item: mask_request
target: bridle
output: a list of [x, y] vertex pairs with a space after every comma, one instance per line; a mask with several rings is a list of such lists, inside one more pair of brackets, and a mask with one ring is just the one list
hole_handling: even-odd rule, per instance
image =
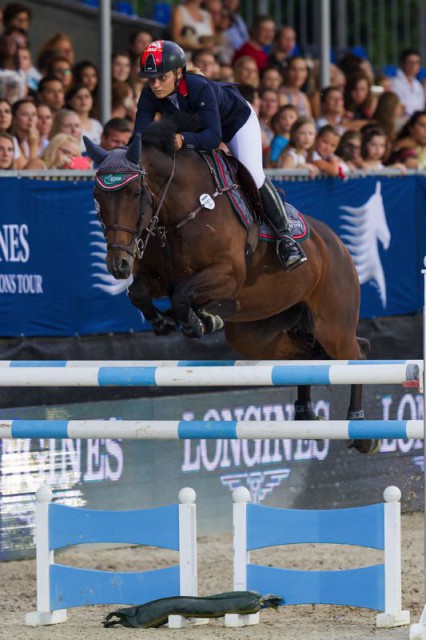
[[[95, 198], [96, 212], [102, 227], [104, 236], [107, 243], [107, 250], [121, 250], [127, 253], [133, 258], [142, 259], [150, 237], [154, 235], [159, 226], [159, 215], [169, 188], [175, 174], [176, 162], [176, 157], [174, 153], [172, 170], [148, 226], [143, 230], [144, 218], [144, 212], [148, 203], [154, 211], [155, 196], [149, 188], [145, 180], [147, 172], [141, 167], [133, 169], [107, 168], [97, 171], [95, 178], [98, 188], [104, 191], [115, 191], [120, 190], [136, 179], [140, 179], [140, 188], [132, 193], [130, 197], [133, 200], [140, 197], [140, 212], [136, 228], [128, 227], [124, 225], [116, 224], [106, 225], [102, 218], [101, 210]], [[109, 231], [122, 231], [129, 234], [131, 238], [129, 245], [113, 242], [108, 242], [108, 235]], [[118, 185], [106, 187], [101, 176], [129, 176]], [[143, 231], [146, 231], [143, 239]]]

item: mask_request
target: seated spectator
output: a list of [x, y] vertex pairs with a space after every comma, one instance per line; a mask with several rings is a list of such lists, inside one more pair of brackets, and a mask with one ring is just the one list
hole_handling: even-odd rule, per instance
[[290, 132], [290, 141], [287, 149], [282, 156], [279, 163], [279, 167], [285, 169], [307, 169], [311, 177], [318, 176], [319, 170], [312, 162], [312, 157], [316, 134], [316, 127], [313, 118], [306, 116], [300, 116], [293, 125]]
[[133, 131], [133, 127], [127, 119], [123, 118], [111, 118], [105, 125], [101, 137], [100, 146], [109, 151], [118, 147], [127, 146]]
[[86, 151], [82, 136], [82, 124], [79, 116], [75, 111], [68, 109], [63, 109], [55, 114], [50, 134], [50, 140], [60, 133], [64, 133], [72, 136], [78, 143], [82, 153]]
[[47, 75], [55, 77], [59, 79], [62, 83], [65, 92], [72, 86], [73, 82], [72, 66], [68, 59], [62, 56], [59, 55], [52, 57], [47, 66]]
[[379, 88], [381, 87], [383, 92], [392, 92], [392, 78], [384, 73], [380, 72], [375, 74], [374, 85]]
[[27, 94], [27, 90], [26, 74], [20, 67], [19, 57], [18, 53], [20, 45], [15, 35], [12, 31], [5, 31], [0, 37], [0, 97], [8, 100], [12, 103], [19, 99], [24, 98]]
[[152, 43], [153, 39], [152, 34], [144, 29], [139, 29], [131, 35], [129, 39], [128, 50], [129, 55], [133, 64], [137, 64], [139, 71], [140, 65], [140, 58], [142, 53], [147, 46]]
[[51, 110], [53, 115], [58, 111], [64, 107], [65, 98], [64, 97], [64, 90], [62, 82], [56, 76], [46, 76], [40, 80], [37, 91], [36, 98], [38, 104], [47, 104]]
[[226, 82], [235, 83], [235, 79], [234, 72], [232, 65], [222, 64], [219, 67], [218, 77], [217, 80], [222, 82]]
[[[13, 118], [12, 113], [12, 107], [10, 103], [6, 100], [0, 98], [0, 133], [7, 133], [12, 135], [12, 122]], [[14, 147], [14, 160], [17, 161], [20, 157], [20, 151], [19, 144], [16, 138], [12, 136]]]
[[259, 91], [255, 88], [248, 84], [239, 84], [238, 89], [241, 94], [252, 107], [258, 117], [260, 112], [260, 102]]
[[[229, 11], [222, 6], [222, 0], [205, 0], [204, 5], [211, 15], [212, 17], [214, 29], [214, 46], [212, 50], [218, 63], [232, 64], [235, 52], [235, 51], [230, 38], [228, 35], [228, 30], [231, 25], [231, 17]], [[202, 42], [203, 38], [199, 41]]]
[[308, 67], [305, 59], [299, 56], [297, 56], [288, 60], [287, 68], [285, 74], [284, 84], [280, 90], [280, 95], [284, 96], [286, 103], [296, 106], [300, 115], [311, 116], [311, 106], [307, 96], [302, 89], [306, 84], [308, 77]]
[[13, 136], [5, 132], [0, 132], [0, 171], [15, 169], [14, 150], [14, 141]]
[[209, 49], [200, 49], [194, 52], [192, 58], [192, 63], [196, 68], [200, 69], [201, 72], [206, 78], [214, 80], [217, 79], [219, 68], [219, 66], [214, 56]]
[[124, 82], [128, 82], [130, 80], [131, 70], [131, 60], [129, 54], [122, 52], [118, 52], [113, 54], [111, 62], [111, 69], [112, 81]]
[[269, 161], [268, 166], [273, 168], [278, 166], [279, 160], [282, 154], [288, 145], [290, 137], [291, 128], [299, 116], [297, 109], [294, 105], [284, 105], [279, 108], [277, 113], [272, 118], [271, 125], [274, 135], [270, 147]]
[[291, 26], [283, 25], [277, 32], [268, 64], [277, 68], [283, 73], [285, 72], [288, 60], [293, 56], [296, 48], [296, 32]]
[[260, 90], [267, 89], [273, 90], [278, 93], [283, 83], [284, 79], [281, 73], [277, 68], [273, 67], [266, 67], [260, 74]]
[[23, 3], [13, 2], [9, 2], [3, 8], [3, 21], [5, 30], [15, 27], [24, 31], [28, 32], [31, 20], [31, 11], [29, 7]]
[[78, 63], [72, 68], [73, 83], [83, 85], [87, 87], [92, 95], [93, 101], [93, 110], [92, 108], [93, 117], [99, 119], [99, 108], [98, 87], [99, 73], [95, 64], [90, 61], [85, 60]]
[[392, 82], [392, 90], [399, 98], [403, 105], [406, 117], [410, 117], [415, 111], [420, 111], [425, 109], [425, 95], [423, 87], [417, 78], [421, 64], [421, 58], [419, 52], [415, 49], [409, 48], [402, 51], [399, 62], [399, 68], [396, 76]]
[[243, 18], [240, 13], [240, 0], [224, 0], [223, 6], [228, 12], [230, 20], [230, 24], [226, 30], [226, 34], [234, 51], [235, 51], [241, 48], [245, 42], [249, 41], [249, 34], [247, 26]]
[[342, 136], [335, 153], [347, 164], [350, 170], [362, 169], [363, 165], [361, 154], [361, 141], [362, 137], [360, 132], [356, 131], [347, 130]]
[[369, 81], [370, 85], [372, 85], [374, 81], [374, 73], [370, 62], [366, 59], [356, 55], [352, 53], [346, 53], [338, 62], [338, 68], [342, 71], [346, 78], [355, 74], [356, 75], [360, 73], [366, 75]]
[[112, 86], [111, 113], [111, 118], [125, 118], [131, 122], [134, 122], [136, 117], [136, 111], [137, 107], [133, 91], [129, 84], [125, 82], [114, 82]]
[[337, 130], [339, 135], [343, 134], [346, 128], [344, 118], [344, 100], [342, 91], [337, 87], [331, 86], [324, 89], [321, 93], [321, 117], [317, 119], [317, 126], [319, 129], [327, 124], [333, 126]]
[[254, 60], [249, 56], [242, 56], [233, 65], [235, 81], [238, 84], [249, 85], [258, 90], [260, 81], [258, 68]]
[[48, 144], [50, 132], [52, 127], [53, 122], [53, 118], [52, 113], [50, 109], [47, 105], [37, 105], [37, 128], [40, 135], [41, 149], [44, 150]]
[[278, 96], [276, 92], [268, 89], [266, 89], [260, 92], [260, 107], [259, 120], [262, 137], [262, 147], [265, 159], [269, 157], [270, 146], [274, 136], [274, 132], [271, 127], [271, 119], [278, 112], [279, 104]]
[[42, 151], [41, 139], [37, 126], [37, 110], [33, 99], [27, 98], [15, 102], [12, 106], [13, 122], [12, 127], [12, 131], [18, 142], [20, 151], [20, 156], [16, 163], [16, 168], [21, 169], [31, 160], [38, 157]]
[[41, 156], [29, 162], [24, 169], [46, 170], [51, 169], [77, 169], [82, 170], [91, 168], [91, 163], [89, 159], [81, 156], [79, 146], [75, 138], [67, 134], [60, 133], [53, 137]]
[[388, 91], [390, 92], [385, 92], [379, 97], [376, 109], [373, 115], [373, 121], [385, 130], [388, 139], [392, 142], [394, 141], [398, 132], [401, 128], [405, 120], [404, 117], [404, 108], [398, 97], [395, 93]]
[[[171, 39], [178, 44], [185, 50], [192, 51], [200, 48], [204, 48], [199, 39], [206, 36], [213, 38], [214, 32], [214, 28], [212, 18], [209, 12], [201, 8], [202, 0], [185, 0], [180, 4], [173, 7], [170, 27], [171, 31]], [[194, 39], [185, 35], [184, 28], [189, 27], [194, 31]]]
[[[363, 168], [368, 171], [377, 171], [385, 168], [385, 163], [389, 154], [390, 145], [385, 132], [382, 128], [373, 125], [365, 128], [362, 133], [361, 148], [361, 154], [363, 161]], [[389, 167], [399, 169], [402, 173], [406, 173], [406, 167], [401, 163], [394, 163]]]
[[93, 106], [93, 99], [89, 90], [83, 85], [75, 85], [66, 94], [66, 107], [76, 112], [80, 118], [82, 129], [82, 134], [85, 135], [96, 144], [100, 144], [100, 138], [102, 131], [102, 125], [98, 120], [91, 117], [91, 114]]
[[372, 85], [369, 77], [362, 72], [357, 72], [348, 77], [345, 89], [344, 100], [346, 113], [345, 116], [349, 121], [348, 128], [361, 129], [372, 116], [377, 106], [377, 100], [374, 96], [371, 89]]
[[29, 93], [35, 96], [38, 86], [39, 82], [42, 76], [38, 70], [33, 66], [32, 59], [32, 55], [30, 49], [27, 47], [19, 47], [18, 51], [18, 55], [19, 67], [24, 73], [26, 78], [26, 83]]
[[268, 66], [268, 54], [264, 49], [272, 45], [275, 35], [275, 22], [270, 16], [260, 16], [256, 17], [250, 30], [250, 38], [236, 53], [234, 57], [234, 62], [244, 56], [248, 56], [254, 59], [258, 68], [259, 72]]
[[336, 128], [329, 124], [325, 124], [319, 131], [316, 137], [314, 150], [312, 156], [312, 163], [317, 166], [321, 173], [333, 177], [345, 177], [349, 172], [349, 166], [339, 157], [335, 153], [340, 140], [340, 135]]
[[408, 168], [426, 169], [426, 111], [416, 111], [401, 129], [394, 144], [391, 156], [390, 161], [403, 163]]
[[71, 38], [66, 33], [60, 32], [55, 34], [50, 38], [44, 42], [39, 52], [37, 59], [37, 67], [42, 74], [46, 75], [46, 64], [48, 64], [52, 56], [60, 56], [65, 57], [73, 66], [75, 57], [73, 44]]

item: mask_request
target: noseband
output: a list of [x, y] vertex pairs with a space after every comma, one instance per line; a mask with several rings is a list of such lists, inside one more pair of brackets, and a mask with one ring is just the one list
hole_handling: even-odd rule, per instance
[[[135, 180], [140, 179], [140, 188], [129, 196], [132, 200], [140, 196], [140, 212], [137, 227], [133, 228], [118, 224], [106, 225], [102, 218], [100, 207], [95, 199], [96, 212], [101, 224], [107, 245], [107, 250], [123, 250], [133, 258], [142, 259], [150, 236], [154, 235], [159, 222], [159, 214], [169, 188], [174, 176], [176, 163], [176, 158], [174, 154], [172, 170], [150, 223], [146, 228], [146, 238], [142, 238], [144, 218], [144, 211], [148, 202], [148, 193], [150, 202], [154, 210], [155, 196], [149, 189], [144, 179], [147, 174], [143, 168], [134, 169], [124, 168], [104, 169], [97, 172], [95, 178], [97, 186], [104, 192], [120, 190]], [[119, 243], [108, 243], [108, 231], [122, 231], [131, 235], [131, 241], [127, 246]], [[103, 176], [110, 176], [109, 184]]]

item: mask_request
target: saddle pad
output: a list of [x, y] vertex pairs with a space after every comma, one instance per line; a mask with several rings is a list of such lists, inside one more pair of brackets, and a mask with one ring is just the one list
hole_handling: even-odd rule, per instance
[[[226, 193], [238, 218], [248, 233], [255, 224], [253, 216], [248, 206], [241, 189], [234, 189], [226, 192]], [[284, 204], [289, 221], [289, 226], [292, 237], [300, 243], [307, 239], [310, 233], [309, 225], [298, 210], [291, 205], [285, 202]], [[226, 163], [221, 154], [213, 150], [212, 155], [222, 188], [230, 186], [234, 183]], [[275, 242], [277, 237], [271, 226], [266, 221], [261, 223], [259, 230], [259, 241]], [[278, 191], [278, 192], [282, 199], [282, 192]]]

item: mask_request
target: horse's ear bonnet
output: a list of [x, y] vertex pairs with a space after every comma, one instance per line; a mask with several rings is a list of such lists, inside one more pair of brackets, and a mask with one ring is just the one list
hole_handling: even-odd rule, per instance
[[125, 155], [126, 159], [131, 163], [136, 165], [140, 165], [141, 149], [142, 151], [141, 133], [136, 133]]
[[88, 156], [99, 166], [102, 162], [108, 155], [108, 151], [97, 145], [93, 142], [86, 136], [83, 136], [83, 140], [85, 145]]

